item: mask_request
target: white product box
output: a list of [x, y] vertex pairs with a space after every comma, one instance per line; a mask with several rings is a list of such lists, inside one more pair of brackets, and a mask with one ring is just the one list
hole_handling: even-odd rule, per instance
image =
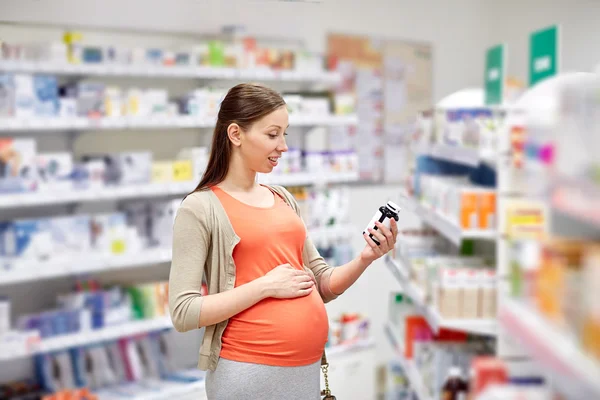
[[200, 181], [207, 167], [209, 158], [209, 152], [207, 147], [191, 147], [189, 148], [184, 148], [178, 153], [177, 158], [179, 160], [189, 160], [192, 162], [193, 170], [193, 181]]
[[69, 118], [73, 118], [77, 116], [77, 100], [74, 98], [67, 97], [63, 97], [59, 99], [59, 108], [58, 117], [67, 119]]
[[330, 104], [328, 98], [303, 98], [302, 100], [301, 111], [302, 115], [327, 115], [331, 114], [330, 109]]
[[152, 173], [152, 164], [153, 156], [151, 152], [129, 152], [125, 153], [120, 153], [118, 157], [120, 177], [120, 184], [131, 184], [148, 183], [151, 181]]
[[105, 254], [119, 254], [124, 253], [127, 249], [127, 230], [126, 217], [124, 213], [110, 213], [91, 216], [91, 232], [92, 248], [95, 250]]
[[173, 225], [177, 210], [181, 202], [178, 198], [177, 200], [173, 200], [154, 203], [151, 206], [151, 240], [153, 245], [164, 247], [170, 246], [172, 242], [172, 237]]
[[44, 232], [48, 232], [51, 236], [52, 240], [52, 253], [51, 258], [58, 257], [67, 257], [70, 255], [82, 255], [89, 251], [91, 247], [91, 234], [90, 232], [91, 220], [90, 216], [84, 215], [69, 216], [54, 218], [44, 220], [40, 223]]
[[15, 104], [14, 114], [16, 118], [22, 119], [35, 117], [35, 111], [36, 97], [34, 85], [34, 79], [32, 75], [26, 74], [14, 74]]
[[127, 203], [123, 207], [126, 217], [128, 226], [135, 228], [137, 236], [143, 242], [148, 243], [150, 239], [151, 233], [150, 229], [151, 225], [150, 212], [150, 204], [143, 202]]
[[36, 161], [38, 172], [39, 182], [39, 190], [67, 190], [73, 188], [73, 181], [71, 178], [71, 174], [73, 171], [73, 161], [72, 154], [67, 152], [62, 152], [58, 153], [41, 153], [36, 156]]
[[0, 297], [0, 336], [5, 333], [9, 331], [11, 324], [11, 304], [10, 300], [6, 297]]

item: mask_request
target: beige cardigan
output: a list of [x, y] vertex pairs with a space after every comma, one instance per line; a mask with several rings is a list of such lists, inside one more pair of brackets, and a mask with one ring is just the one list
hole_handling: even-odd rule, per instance
[[[172, 321], [176, 330], [182, 332], [198, 329], [200, 313], [203, 299], [200, 292], [203, 277], [205, 273], [209, 295], [233, 289], [235, 281], [236, 268], [232, 254], [234, 248], [240, 240], [234, 231], [225, 211], [217, 197], [211, 190], [204, 190], [190, 195], [183, 201], [176, 215], [173, 230], [173, 250], [169, 281], [169, 304]], [[326, 264], [307, 235], [303, 251], [304, 266], [312, 271], [316, 279], [318, 291], [325, 303], [338, 297], [330, 290], [329, 279], [333, 268]], [[215, 325], [207, 326], [200, 350], [198, 368], [205, 370], [215, 370], [221, 350], [221, 336], [228, 322], [227, 320]], [[290, 193], [282, 187], [270, 186], [271, 190], [278, 194], [299, 214], [298, 204]]]

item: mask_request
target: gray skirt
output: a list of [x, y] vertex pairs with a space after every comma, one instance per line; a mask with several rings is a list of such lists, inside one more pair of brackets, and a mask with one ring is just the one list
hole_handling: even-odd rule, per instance
[[232, 361], [220, 357], [215, 371], [208, 371], [206, 378], [206, 391], [208, 400], [320, 400], [320, 361], [310, 365], [297, 367], [282, 367]]

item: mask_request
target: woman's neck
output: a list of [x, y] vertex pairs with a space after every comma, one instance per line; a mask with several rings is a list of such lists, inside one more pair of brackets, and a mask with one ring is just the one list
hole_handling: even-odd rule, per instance
[[220, 185], [224, 188], [233, 191], [250, 191], [258, 185], [256, 181], [256, 172], [251, 170], [244, 165], [241, 159], [233, 155], [230, 164], [228, 172], [224, 180]]

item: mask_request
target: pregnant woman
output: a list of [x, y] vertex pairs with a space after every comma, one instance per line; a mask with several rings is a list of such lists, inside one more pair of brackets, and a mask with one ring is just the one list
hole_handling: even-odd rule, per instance
[[[366, 245], [358, 257], [346, 264], [335, 268], [326, 264], [308, 236], [296, 202], [290, 193], [281, 187], [257, 184], [257, 173], [269, 173], [277, 166], [278, 160], [287, 149], [285, 136], [288, 125], [288, 112], [283, 98], [274, 90], [257, 84], [240, 84], [230, 89], [221, 104], [214, 132], [208, 166], [197, 188], [182, 202], [174, 222], [173, 254], [169, 285], [169, 303], [174, 327], [181, 332], [206, 327], [199, 355], [199, 368], [208, 370], [206, 388], [209, 400], [271, 399], [302, 400], [320, 399], [320, 363], [328, 333], [328, 320], [324, 304], [334, 299], [352, 285], [371, 263], [394, 248], [398, 226], [392, 221], [391, 230], [380, 224], [379, 229], [370, 231], [379, 242], [379, 246], [365, 233]], [[207, 282], [209, 295], [201, 296], [201, 286], [204, 275]]]

